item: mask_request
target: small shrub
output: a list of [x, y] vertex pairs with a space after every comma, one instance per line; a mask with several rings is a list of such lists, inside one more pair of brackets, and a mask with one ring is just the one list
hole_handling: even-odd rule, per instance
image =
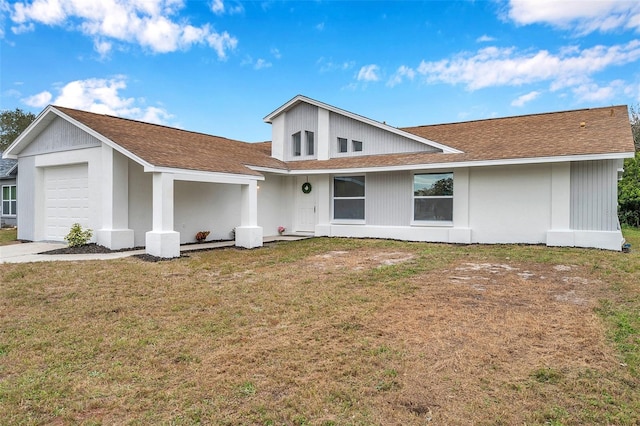
[[69, 233], [64, 237], [64, 240], [67, 241], [69, 246], [72, 247], [86, 245], [91, 238], [93, 234], [91, 229], [83, 230], [79, 223], [74, 223], [71, 228]]

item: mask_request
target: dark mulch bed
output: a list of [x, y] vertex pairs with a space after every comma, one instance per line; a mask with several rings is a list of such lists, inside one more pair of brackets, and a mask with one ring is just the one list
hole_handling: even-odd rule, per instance
[[139, 247], [129, 248], [117, 250], [112, 250], [100, 245], [93, 243], [72, 247], [66, 247], [58, 249], [42, 252], [38, 254], [48, 254], [52, 255], [59, 254], [95, 254], [110, 253], [130, 251], [144, 249], [144, 247]]

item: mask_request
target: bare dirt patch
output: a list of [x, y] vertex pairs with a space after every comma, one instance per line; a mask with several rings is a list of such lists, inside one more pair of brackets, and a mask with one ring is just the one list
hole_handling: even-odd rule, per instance
[[[420, 289], [410, 296], [390, 303], [373, 319], [371, 326], [377, 328], [403, 350], [403, 386], [399, 393], [388, 401], [393, 407], [428, 413], [439, 424], [461, 424], [469, 422], [482, 422], [485, 418], [503, 419], [507, 425], [523, 421], [520, 413], [534, 410], [539, 403], [536, 399], [513, 399], [513, 390], [529, 380], [533, 370], [553, 367], [554, 371], [592, 369], [603, 371], [618, 364], [615, 354], [605, 341], [603, 326], [593, 310], [603, 286], [601, 281], [591, 278], [585, 268], [562, 265], [552, 268], [535, 264], [481, 263], [460, 262], [448, 270], [422, 275], [412, 280]], [[476, 418], [469, 418], [469, 413], [482, 407], [482, 414]], [[505, 404], [510, 406], [510, 412], [504, 412]]]
[[328, 270], [342, 270], [361, 271], [367, 269], [404, 263], [414, 259], [415, 254], [410, 252], [394, 251], [368, 251], [364, 250], [356, 252], [351, 252], [343, 250], [338, 250], [316, 255], [307, 260], [308, 264], [315, 268], [325, 271]]

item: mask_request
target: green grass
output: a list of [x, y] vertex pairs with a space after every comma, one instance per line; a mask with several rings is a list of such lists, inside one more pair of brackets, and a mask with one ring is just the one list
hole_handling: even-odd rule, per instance
[[623, 230], [632, 247], [631, 253], [515, 245], [457, 245], [323, 238], [273, 244], [254, 250], [225, 249], [200, 252], [168, 262], [146, 263], [132, 258], [99, 262], [0, 264], [0, 424], [206, 424], [321, 425], [418, 424], [544, 424], [567, 425], [595, 424], [636, 425], [640, 403], [640, 230]]
[[15, 242], [17, 238], [17, 228], [2, 228], [4, 229], [0, 229], [0, 245], [5, 245], [10, 244]]

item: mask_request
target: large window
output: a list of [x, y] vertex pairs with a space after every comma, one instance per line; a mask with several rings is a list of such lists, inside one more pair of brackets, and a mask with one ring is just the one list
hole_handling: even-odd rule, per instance
[[10, 185], [8, 186], [2, 186], [2, 215], [16, 215], [17, 199], [16, 185]]
[[305, 131], [307, 147], [307, 155], [314, 155], [314, 149], [315, 145], [314, 138], [314, 133], [310, 131]]
[[453, 221], [453, 173], [432, 173], [430, 174], [415, 174], [413, 182], [414, 216], [415, 221]]
[[292, 135], [293, 155], [296, 156], [301, 156], [301, 134], [302, 133], [298, 132]]
[[360, 176], [348, 176], [334, 177], [333, 199], [334, 203], [333, 215], [334, 219], [341, 220], [364, 220], [365, 216], [365, 175]]

